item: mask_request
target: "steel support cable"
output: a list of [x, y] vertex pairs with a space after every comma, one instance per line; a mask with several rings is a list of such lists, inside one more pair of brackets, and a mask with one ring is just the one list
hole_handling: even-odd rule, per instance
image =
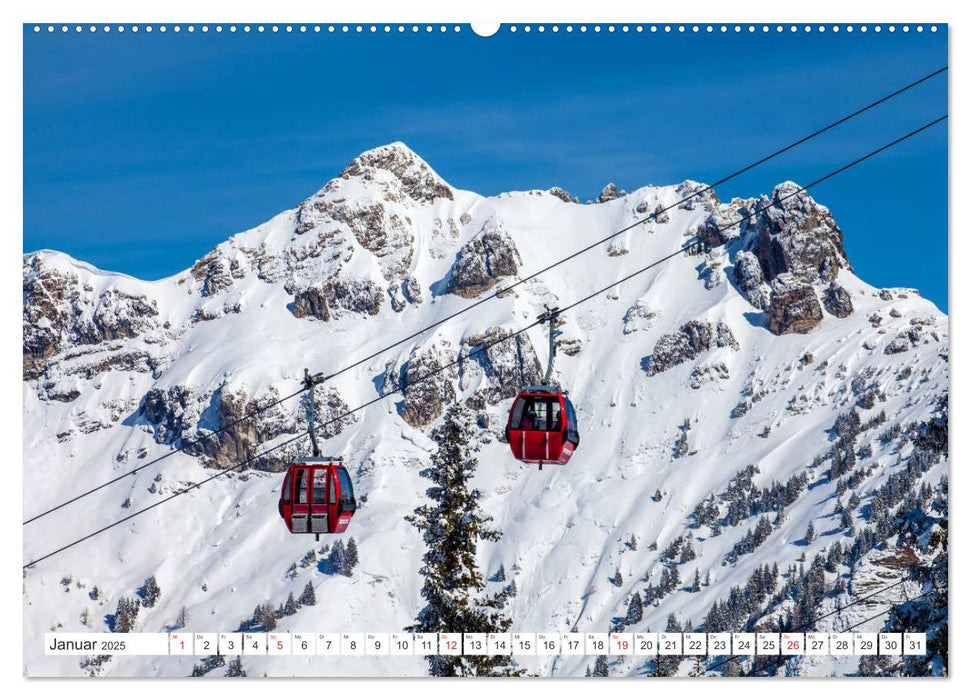
[[[716, 233], [727, 230], [790, 198], [795, 197], [814, 185], [819, 184], [932, 127], [948, 118], [946, 114], [878, 148], [784, 196], [780, 197], [736, 220], [717, 228]], [[231, 473], [265, 455], [308, 434], [308, 430], [294, 437], [174, 494], [156, 503], [70, 543], [25, 565], [26, 568], [91, 538], [162, 504], [226, 474]], [[409, 383], [413, 385], [422, 382], [467, 360], [474, 355], [483, 352], [496, 345], [511, 339], [542, 323], [538, 319], [516, 331], [475, 347], [464, 356], [460, 353], [458, 358], [433, 369]], [[673, 252], [626, 276], [560, 309], [561, 313], [588, 301], [633, 278], [671, 259], [700, 245], [697, 240], [692, 240]], [[374, 398], [323, 423], [321, 427], [343, 419], [380, 401], [389, 396], [400, 392], [401, 388], [384, 392]]]
[[[513, 283], [454, 312], [431, 324], [328, 375], [319, 374], [312, 377], [315, 384], [330, 380], [375, 358], [487, 302], [500, 297], [515, 288], [549, 271], [638, 226], [653, 220], [662, 214], [708, 192], [721, 185], [898, 96], [947, 71], [949, 67], [944, 66], [910, 83], [771, 153], [664, 208], [659, 209], [647, 216]], [[281, 398], [203, 436], [190, 440], [138, 467], [84, 492], [23, 521], [24, 526], [53, 513], [73, 503], [183, 451], [190, 446], [199, 444], [302, 393], [303, 389]]]

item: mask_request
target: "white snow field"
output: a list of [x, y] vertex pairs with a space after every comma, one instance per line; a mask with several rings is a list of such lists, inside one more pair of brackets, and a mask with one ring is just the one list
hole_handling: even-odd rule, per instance
[[[871, 492], [905, 466], [910, 451], [877, 439], [884, 428], [927, 420], [948, 385], [948, 318], [914, 289], [873, 289], [843, 264], [835, 278], [851, 297], [853, 312], [843, 319], [826, 312], [810, 332], [775, 335], [733, 281], [734, 258], [758, 235], [754, 225], [730, 230], [729, 245], [672, 259], [567, 313], [555, 375], [577, 406], [582, 442], [568, 466], [536, 468], [516, 463], [501, 436], [512, 397], [495, 398], [497, 363], [516, 364], [515, 340], [445, 375], [457, 401], [484, 391], [476, 484], [503, 538], [479, 547], [480, 569], [489, 577], [502, 565], [519, 592], [508, 603], [514, 631], [605, 632], [626, 613], [629, 598], [660, 577], [662, 551], [678, 536], [690, 534], [698, 557], [677, 566], [683, 584], [626, 631], [662, 631], [670, 613], [699, 627], [708, 609], [765, 563], [785, 570], [838, 542], [853, 543], [834, 512], [836, 484], [813, 459], [831, 450], [834, 419], [856, 407], [863, 422], [884, 411], [887, 422], [860, 434], [858, 445], [872, 445], [853, 520], [863, 528]], [[192, 270], [153, 283], [99, 270], [62, 253], [44, 250], [24, 256], [25, 304], [40, 309], [29, 323], [59, 339], [38, 357], [23, 385], [24, 517], [30, 517], [171, 450], [166, 436], [188, 439], [219, 424], [219, 396], [270, 399], [298, 391], [304, 368], [329, 374], [655, 211], [700, 186], [647, 187], [597, 204], [572, 203], [548, 191], [509, 192], [491, 198], [452, 188], [402, 143], [371, 150], [307, 202], [221, 244]], [[24, 571], [24, 674], [31, 676], [84, 676], [79, 657], [45, 657], [42, 646], [45, 631], [106, 631], [119, 597], [130, 597], [153, 574], [163, 591], [155, 607], [141, 609], [134, 631], [169, 631], [185, 605], [188, 632], [234, 631], [263, 602], [278, 605], [313, 581], [318, 602], [278, 621], [278, 631], [402, 631], [420, 610], [422, 540], [404, 519], [424, 498], [432, 422], [416, 427], [403, 419], [400, 393], [356, 413], [338, 434], [323, 441], [323, 453], [344, 456], [361, 505], [343, 538], [355, 537], [361, 561], [350, 578], [299, 561], [326, 542], [289, 534], [276, 511], [282, 473], [253, 469], [222, 477]], [[564, 306], [678, 249], [713, 215], [731, 219], [758, 199], [720, 204], [703, 195], [611, 241], [323, 385], [351, 408], [371, 400], [411, 356], [451, 362], [465, 340], [497, 327], [513, 331], [532, 322], [546, 304]], [[203, 458], [178, 453], [23, 528], [25, 563], [216, 473]], [[810, 481], [763, 544], [731, 565], [725, 558], [759, 516], [721, 530], [694, 526], [692, 510], [750, 464], [759, 466], [754, 484], [763, 488], [808, 469]], [[248, 676], [420, 676], [427, 672], [422, 657], [291, 657], [243, 657]], [[713, 346], [654, 375], [647, 371], [656, 342], [691, 321], [726, 324], [736, 345]], [[459, 249], [491, 232], [514, 246], [497, 252], [515, 263], [515, 274], [496, 274], [493, 252], [465, 249], [485, 288], [457, 295], [449, 282]], [[113, 657], [90, 672], [106, 676], [188, 676], [201, 657]], [[239, 454], [249, 456], [303, 430], [296, 397], [260, 419], [277, 427], [271, 439], [248, 442]], [[592, 657], [516, 657], [520, 666], [538, 675], [582, 676]], [[329, 320], [294, 315], [295, 294], [343, 280], [329, 298]], [[836, 631], [875, 614], [900, 596], [890, 593], [827, 618], [820, 628]], [[786, 672], [816, 676], [856, 672], [857, 658], [822, 658], [791, 663]], [[871, 580], [892, 580], [905, 572], [872, 562], [856, 567], [844, 605]], [[165, 430], [139, 407], [152, 388], [167, 397]], [[639, 675], [650, 658], [610, 658], [610, 675]], [[537, 326], [527, 333], [540, 363], [546, 363], [545, 331]], [[946, 459], [920, 477], [933, 487], [947, 471]], [[674, 457], [684, 419], [690, 420], [687, 454]], [[28, 297], [27, 284], [44, 278], [47, 291]], [[689, 592], [696, 568], [711, 585]], [[811, 520], [818, 535], [810, 545], [801, 541]], [[142, 297], [158, 314], [147, 314], [130, 300]], [[70, 293], [52, 294], [50, 280], [63, 281]], [[167, 391], [188, 389], [181, 405]], [[880, 630], [880, 617], [858, 630]], [[858, 405], [869, 391], [872, 408]]]

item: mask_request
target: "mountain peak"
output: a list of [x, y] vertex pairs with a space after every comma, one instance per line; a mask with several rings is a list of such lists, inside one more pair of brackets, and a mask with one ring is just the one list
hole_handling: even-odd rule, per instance
[[419, 156], [403, 142], [397, 141], [365, 151], [353, 160], [338, 176], [343, 180], [358, 178], [366, 181], [387, 179], [387, 172], [401, 183], [404, 194], [419, 202], [430, 202], [437, 198], [454, 199], [452, 188]]

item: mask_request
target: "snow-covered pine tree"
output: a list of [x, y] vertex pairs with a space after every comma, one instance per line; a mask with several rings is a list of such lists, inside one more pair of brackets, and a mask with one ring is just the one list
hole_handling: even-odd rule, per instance
[[147, 608], [154, 607], [161, 593], [160, 588], [154, 575], [147, 578], [143, 584], [140, 594], [142, 598], [143, 605]]
[[499, 568], [493, 577], [496, 582], [504, 582], [506, 579], [506, 575], [504, 565], [500, 564]]
[[270, 632], [276, 628], [276, 616], [271, 605], [268, 603], [262, 605], [258, 605], [254, 613], [254, 623], [265, 632]]
[[813, 522], [810, 520], [809, 524], [806, 531], [804, 539], [807, 545], [812, 543], [816, 539], [816, 534]]
[[328, 566], [331, 573], [342, 573], [344, 569], [345, 550], [345, 546], [342, 540], [338, 539], [331, 548], [328, 560]]
[[615, 586], [619, 587], [623, 585], [623, 577], [618, 567], [613, 577], [612, 581]]
[[700, 573], [698, 569], [695, 570], [693, 585], [692, 583], [692, 592], [699, 592], [701, 589], [701, 582]]
[[180, 628], [185, 628], [188, 623], [188, 615], [186, 607], [183, 604], [180, 609], [176, 619], [176, 626]]
[[298, 607], [292, 591], [291, 591], [288, 596], [287, 600], [283, 608], [283, 616], [289, 616], [294, 615], [297, 611]]
[[134, 627], [140, 607], [140, 603], [138, 599], [130, 599], [126, 597], [121, 597], [118, 602], [111, 627], [112, 631], [116, 633], [124, 633], [131, 632]]
[[605, 677], [609, 676], [609, 668], [607, 662], [607, 656], [601, 655], [596, 657], [594, 668], [591, 675], [595, 677]]
[[352, 536], [346, 546], [344, 554], [343, 568], [340, 573], [345, 576], [349, 577], [353, 575], [353, 571], [359, 562], [358, 546]]
[[625, 619], [627, 625], [635, 624], [641, 621], [643, 617], [643, 606], [641, 597], [639, 592], [635, 592], [630, 601]]
[[[476, 562], [478, 541], [497, 541], [502, 533], [488, 526], [491, 519], [480, 510], [479, 503], [482, 493], [470, 484], [477, 468], [476, 447], [472, 442], [474, 432], [467, 411], [454, 403], [446, 412], [443, 423], [431, 433], [438, 447], [432, 458], [431, 466], [422, 470], [421, 475], [434, 483], [426, 492], [429, 502], [418, 507], [405, 519], [422, 533], [426, 549], [419, 572], [425, 581], [420, 594], [427, 603], [418, 613], [416, 622], [405, 630], [416, 633], [486, 633], [508, 631], [512, 621], [504, 614], [505, 597], [501, 593], [484, 595], [485, 582]], [[437, 676], [519, 675], [521, 671], [513, 670], [510, 657], [426, 655], [430, 675]]]
[[241, 661], [241, 657], [237, 656], [229, 662], [225, 675], [227, 677], [246, 677], [246, 673]]
[[312, 606], [316, 604], [315, 590], [311, 581], [308, 581], [298, 601], [300, 605], [307, 606]]

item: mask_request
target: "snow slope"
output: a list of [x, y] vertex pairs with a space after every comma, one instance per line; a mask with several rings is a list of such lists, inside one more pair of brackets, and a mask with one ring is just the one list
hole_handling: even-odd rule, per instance
[[[489, 576], [502, 565], [519, 590], [508, 607], [517, 631], [606, 631], [626, 613], [629, 597], [660, 576], [662, 551], [676, 537], [691, 533], [697, 558], [677, 566], [685, 587], [697, 569], [712, 582], [697, 593], [681, 589], [644, 609], [644, 619], [627, 631], [662, 630], [670, 613], [699, 626], [709, 607], [765, 563], [786, 567], [849, 537], [834, 510], [836, 484], [813, 459], [831, 449], [835, 417], [856, 407], [864, 422], [883, 411], [888, 425], [927, 420], [947, 385], [948, 319], [913, 289], [874, 290], [843, 264], [834, 278], [851, 296], [853, 312], [844, 319], [826, 313], [810, 333], [775, 335], [733, 280], [735, 257], [755, 240], [756, 228], [742, 226], [727, 244], [704, 254], [680, 255], [568, 314], [559, 355], [555, 374], [577, 405], [582, 441], [568, 467], [536, 469], [517, 464], [500, 438], [511, 398], [477, 401], [500, 385], [494, 366], [470, 360], [431, 392], [474, 402], [482, 430], [477, 484], [503, 538], [480, 548], [481, 569]], [[24, 355], [24, 514], [29, 517], [170, 450], [168, 443], [225, 423], [223, 397], [262, 401], [297, 391], [304, 367], [330, 374], [510, 283], [681, 198], [698, 183], [640, 189], [615, 199], [581, 206], [546, 191], [512, 192], [489, 198], [452, 188], [401, 143], [369, 151], [305, 203], [219, 245], [191, 270], [154, 283], [100, 270], [58, 252], [42, 251], [25, 256], [25, 326], [42, 334]], [[362, 504], [348, 531], [360, 547], [360, 563], [352, 578], [330, 574], [322, 564], [287, 570], [314, 546], [313, 540], [290, 535], [276, 513], [281, 474], [255, 469], [224, 477], [32, 567], [24, 575], [25, 675], [83, 675], [76, 657], [44, 657], [40, 641], [45, 631], [105, 631], [119, 596], [132, 596], [150, 574], [163, 590], [159, 603], [139, 612], [137, 631], [166, 631], [185, 605], [189, 631], [232, 631], [266, 601], [275, 607], [313, 581], [318, 604], [279, 620], [280, 631], [401, 631], [420, 609], [420, 536], [402, 519], [422, 501], [427, 484], [418, 474], [432, 449], [429, 428], [401, 415], [408, 402], [398, 393], [359, 412], [322, 445], [325, 454], [343, 454]], [[546, 304], [563, 306], [678, 249], [712, 217], [755, 208], [758, 199], [721, 204], [706, 195], [631, 231], [329, 382], [330, 415], [373, 399], [411, 357], [450, 362], [466, 340], [498, 326], [511, 331], [531, 323]], [[238, 455], [250, 456], [300, 431], [298, 401], [292, 399], [260, 419], [263, 432], [209, 454], [171, 457], [24, 528], [25, 563], [203, 478]], [[762, 546], [729, 565], [725, 558], [758, 517], [713, 535], [710, 527], [693, 527], [692, 510], [750, 464], [758, 465], [757, 486], [784, 481], [808, 467], [812, 480]], [[423, 675], [422, 658], [244, 658], [248, 675]], [[648, 371], [656, 343], [692, 320], [727, 325], [737, 346], [714, 347], [654, 375]], [[909, 451], [876, 439], [882, 427], [860, 435], [873, 449], [854, 520], [863, 525], [868, 494], [905, 466]], [[188, 676], [197, 657], [113, 657], [100, 668], [101, 675]], [[583, 675], [590, 658], [522, 657], [519, 664], [540, 675]], [[294, 314], [300, 293], [327, 300], [328, 320]], [[855, 671], [855, 663], [826, 660], [794, 670], [816, 676]], [[844, 627], [876, 613], [871, 606], [856, 606], [826, 620]], [[514, 250], [475, 251], [474, 242], [496, 231]], [[612, 674], [643, 673], [643, 659], [611, 659]], [[543, 329], [533, 328], [526, 351], [546, 363]], [[151, 390], [165, 397], [158, 417], [143, 410]], [[684, 420], [690, 420], [687, 455], [674, 457]], [[947, 470], [943, 461], [921, 477], [932, 486]], [[483, 278], [455, 264], [464, 249]], [[811, 520], [819, 536], [808, 546], [801, 541]], [[514, 266], [516, 274], [495, 274], [497, 260]], [[878, 398], [869, 409], [857, 405], [868, 391]], [[510, 361], [512, 351], [498, 350], [493, 364]], [[899, 353], [885, 350], [902, 333]]]

